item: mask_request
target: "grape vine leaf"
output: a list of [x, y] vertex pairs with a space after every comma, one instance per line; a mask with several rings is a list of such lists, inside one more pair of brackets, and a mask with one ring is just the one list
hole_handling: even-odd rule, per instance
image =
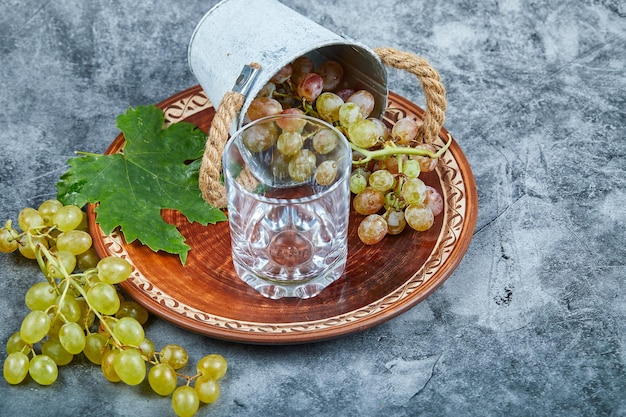
[[61, 176], [57, 186], [57, 198], [65, 204], [74, 204], [81, 207], [88, 203], [96, 204], [97, 221], [104, 233], [109, 234], [119, 226], [127, 242], [139, 241], [154, 251], [163, 251], [173, 254], [178, 254], [184, 266], [190, 248], [185, 242], [184, 237], [175, 226], [164, 221], [161, 215], [161, 209], [174, 209], [185, 215], [189, 221], [206, 225], [226, 220], [226, 215], [220, 210], [209, 205], [202, 197], [198, 184], [198, 174], [207, 136], [193, 124], [186, 122], [176, 122], [164, 128], [164, 116], [162, 110], [153, 105], [132, 107], [116, 118], [117, 126], [124, 134], [125, 144], [121, 153], [106, 155], [87, 154], [69, 159], [70, 168]]

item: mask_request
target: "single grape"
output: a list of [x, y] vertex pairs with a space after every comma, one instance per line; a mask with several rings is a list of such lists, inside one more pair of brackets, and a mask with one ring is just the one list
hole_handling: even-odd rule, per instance
[[161, 362], [167, 363], [171, 365], [174, 369], [179, 369], [183, 367], [187, 364], [188, 359], [188, 355], [186, 350], [181, 346], [174, 344], [169, 344], [164, 346], [160, 352]]
[[128, 317], [132, 317], [138, 321], [142, 325], [146, 323], [149, 317], [148, 311], [142, 306], [136, 302], [132, 300], [128, 300], [121, 302], [120, 307], [115, 316], [117, 318]]
[[243, 132], [242, 140], [245, 147], [252, 152], [261, 152], [269, 149], [276, 143], [279, 133], [276, 123], [260, 123], [250, 127]]
[[375, 105], [375, 100], [373, 95], [369, 91], [365, 90], [358, 90], [349, 97], [346, 102], [356, 103], [360, 108], [362, 114], [364, 118], [368, 118], [373, 110]]
[[197, 391], [193, 388], [187, 385], [184, 385], [177, 388], [172, 395], [172, 407], [177, 416], [182, 417], [190, 417], [196, 414], [199, 408], [199, 399]]
[[96, 282], [87, 292], [87, 300], [93, 309], [105, 315], [114, 315], [118, 310], [121, 303], [114, 286], [104, 282]]
[[68, 352], [57, 337], [49, 337], [42, 345], [42, 353], [48, 356], [59, 366], [64, 366], [68, 364], [73, 360], [74, 356], [73, 354]]
[[117, 356], [121, 351], [115, 349], [105, 351], [102, 357], [101, 364], [101, 370], [106, 379], [111, 382], [120, 382], [121, 379], [115, 370], [114, 366]]
[[122, 317], [116, 324], [113, 333], [123, 345], [128, 345], [137, 346], [145, 339], [145, 333], [141, 324], [135, 319], [131, 317]]
[[388, 234], [393, 235], [397, 235], [401, 233], [405, 228], [407, 223], [404, 215], [404, 211], [400, 210], [391, 210], [383, 215], [387, 223], [388, 229]]
[[318, 184], [322, 186], [330, 186], [335, 180], [337, 176], [338, 170], [336, 161], [328, 160], [321, 163], [317, 168], [315, 172], [315, 179]]
[[47, 335], [51, 322], [50, 317], [44, 311], [36, 310], [27, 314], [23, 319], [20, 330], [20, 336], [25, 343], [32, 344], [39, 342]]
[[27, 344], [21, 337], [20, 331], [15, 331], [9, 338], [6, 343], [6, 351], [8, 355], [14, 352], [18, 352], [23, 350], [27, 345]]
[[18, 236], [13, 230], [5, 228], [0, 228], [0, 252], [5, 253], [11, 253], [18, 249], [19, 243]]
[[338, 62], [333, 60], [329, 60], [322, 63], [319, 67], [316, 72], [322, 77], [323, 83], [323, 90], [328, 91], [337, 89], [343, 79], [344, 69], [342, 65]]
[[30, 244], [26, 233], [19, 238], [19, 244], [18, 249], [22, 256], [29, 259], [33, 259], [33, 260], [37, 258], [35, 251], [39, 247], [49, 248], [49, 244], [47, 239], [42, 236], [31, 236], [32, 247]]
[[221, 379], [227, 372], [228, 364], [226, 360], [222, 355], [218, 354], [210, 354], [203, 357], [198, 361], [197, 366], [197, 371], [204, 376], [208, 377], [212, 379], [217, 380]]
[[58, 368], [55, 362], [49, 356], [41, 354], [34, 357], [30, 360], [29, 369], [29, 374], [34, 381], [41, 385], [49, 385], [55, 382], [58, 376]]
[[[435, 169], [438, 163], [438, 158], [431, 158], [427, 156], [415, 155], [411, 155], [411, 158], [419, 162], [421, 171], [424, 172], [429, 172]], [[434, 153], [436, 150], [434, 146], [430, 144], [420, 144], [413, 147], [416, 149], [422, 149], [430, 151]]]
[[279, 136], [276, 145], [278, 150], [284, 155], [289, 156], [293, 156], [297, 154], [302, 148], [303, 144], [303, 139], [301, 133], [297, 131], [283, 131]]
[[33, 208], [28, 207], [21, 210], [18, 215], [18, 224], [21, 230], [25, 232], [35, 228], [39, 228], [44, 226], [44, 220], [37, 210]]
[[252, 100], [246, 114], [251, 121], [252, 121], [268, 116], [279, 114], [283, 109], [281, 104], [276, 99], [268, 97], [263, 97], [259, 98]]
[[339, 139], [335, 131], [329, 128], [322, 128], [313, 136], [312, 140], [312, 144], [313, 148], [316, 152], [320, 154], [325, 155], [333, 151], [336, 147]]
[[43, 219], [45, 226], [53, 226], [53, 219], [54, 215], [63, 205], [61, 202], [55, 199], [50, 199], [41, 203], [37, 210]]
[[356, 212], [362, 215], [370, 215], [376, 213], [381, 210], [384, 204], [385, 199], [384, 194], [370, 187], [366, 187], [363, 191], [355, 196], [353, 200], [353, 206]]
[[409, 117], [404, 117], [396, 122], [392, 128], [391, 133], [392, 137], [396, 143], [403, 145], [408, 144], [416, 138], [418, 131], [418, 123], [413, 119]]
[[311, 103], [315, 101], [322, 92], [324, 85], [324, 81], [320, 75], [316, 73], [312, 72], [302, 76], [298, 82], [297, 91], [298, 95], [306, 100]]
[[83, 221], [84, 214], [78, 206], [74, 205], [67, 205], [58, 209], [54, 215], [52, 221], [57, 227], [60, 231], [65, 232], [76, 229]]
[[322, 119], [330, 123], [338, 122], [339, 118], [339, 111], [340, 107], [344, 104], [344, 100], [336, 94], [328, 91], [326, 91], [319, 95], [315, 103], [318, 114]]
[[385, 124], [384, 122], [377, 118], [371, 117], [367, 119], [371, 121], [376, 125], [378, 129], [377, 136], [379, 140], [379, 141], [383, 142], [387, 140], [389, 135], [389, 129]]
[[129, 349], [122, 350], [118, 353], [113, 363], [115, 371], [122, 381], [129, 385], [138, 385], [145, 379], [146, 373], [146, 364], [140, 352], [134, 348], [127, 348]]
[[132, 272], [132, 266], [127, 260], [114, 256], [109, 256], [104, 258], [103, 258], [97, 263], [98, 275], [100, 281], [110, 284], [116, 284], [124, 281], [129, 278]]
[[114, 330], [117, 321], [115, 318], [108, 316], [104, 316], [100, 318], [98, 329], [98, 333], [106, 336], [109, 337], [110, 335]]
[[359, 120], [364, 119], [361, 109], [357, 103], [347, 102], [340, 106], [339, 113], [339, 121], [340, 125], [347, 128], [353, 123]]
[[59, 250], [58, 245], [56, 249], [52, 254], [55, 260], [52, 261], [48, 260], [47, 265], [50, 276], [54, 278], [63, 278], [67, 275], [71, 274], [74, 270], [76, 266], [77, 262], [76, 256], [72, 253], [66, 250]]
[[51, 323], [50, 328], [48, 332], [48, 337], [58, 337], [59, 332], [61, 327], [65, 323], [61, 317], [55, 314], [55, 312], [52, 312], [48, 314], [51, 320]]
[[164, 396], [168, 396], [173, 393], [177, 385], [177, 377], [176, 372], [172, 367], [172, 366], [166, 363], [160, 363], [153, 366], [148, 373], [148, 380], [149, 384], [155, 393]]
[[[276, 124], [284, 131], [294, 132], [296, 131], [300, 131], [306, 126], [307, 120], [302, 118], [293, 116], [294, 117], [282, 117], [276, 120]], [[300, 109], [296, 108], [288, 108], [279, 113], [282, 115], [304, 115], [304, 111]]]
[[314, 69], [314, 62], [309, 58], [305, 56], [300, 56], [293, 61], [291, 67], [292, 65], [292, 70], [291, 81], [297, 86], [301, 78], [305, 75], [313, 71]]
[[357, 234], [362, 242], [368, 245], [372, 245], [381, 241], [388, 232], [388, 228], [387, 223], [383, 217], [383, 216], [376, 214], [371, 214], [364, 218], [360, 223], [357, 230]]
[[4, 361], [3, 370], [3, 376], [8, 383], [14, 385], [21, 383], [25, 378], [28, 373], [30, 364], [27, 355], [21, 352], [11, 352]]
[[38, 282], [32, 285], [27, 291], [25, 295], [25, 303], [28, 308], [33, 311], [36, 310], [45, 310], [56, 303], [58, 295], [53, 286], [47, 282]]
[[153, 343], [150, 339], [146, 338], [144, 338], [144, 339], [137, 347], [144, 357], [149, 357], [149, 358], [153, 356], [155, 352], [155, 347]]
[[64, 348], [70, 353], [75, 355], [81, 353], [85, 347], [86, 341], [85, 333], [80, 325], [74, 322], [68, 322], [63, 325], [59, 331], [59, 340]]
[[61, 313], [67, 321], [72, 322], [77, 322], [80, 320], [82, 312], [80, 302], [75, 298], [70, 296], [66, 296], [62, 298], [64, 296], [59, 296], [56, 303], [60, 308]]
[[421, 170], [419, 162], [413, 159], [407, 159], [403, 164], [402, 168], [402, 172], [409, 178], [416, 178], [420, 175]]
[[426, 186], [426, 196], [425, 203], [432, 211], [434, 216], [439, 215], [443, 210], [444, 204], [443, 199], [440, 193], [434, 188], [430, 186]]
[[409, 205], [405, 210], [405, 217], [408, 225], [415, 230], [420, 231], [426, 231], [433, 225], [434, 221], [434, 216], [432, 211], [429, 207], [425, 206], [417, 205]]
[[366, 119], [361, 119], [354, 122], [348, 126], [348, 136], [350, 141], [361, 148], [368, 148], [374, 146], [378, 141], [378, 127], [373, 121]]
[[291, 64], [286, 64], [286, 65], [282, 67], [279, 71], [278, 70], [270, 80], [273, 84], [281, 84], [287, 81], [291, 76], [293, 72], [293, 69]]
[[385, 193], [390, 190], [393, 186], [395, 182], [395, 178], [389, 171], [385, 170], [377, 170], [372, 173], [369, 178], [369, 185], [374, 189], [383, 193]]
[[195, 382], [194, 387], [198, 395], [200, 402], [207, 404], [215, 402], [219, 397], [220, 393], [220, 389], [219, 384], [216, 380], [206, 376], [202, 376], [197, 378]]
[[421, 179], [417, 178], [410, 178], [403, 184], [401, 192], [402, 197], [408, 204], [419, 205], [425, 202], [426, 194], [426, 185]]
[[351, 192], [355, 194], [359, 194], [367, 187], [368, 181], [368, 176], [365, 175], [365, 171], [361, 169], [357, 169], [351, 173], [350, 180], [349, 179], [350, 184], [350, 188]]
[[91, 333], [86, 337], [85, 346], [83, 352], [89, 361], [97, 365], [101, 365], [102, 363], [104, 351], [107, 345], [108, 338], [104, 335], [97, 333]]
[[90, 234], [81, 230], [70, 230], [62, 233], [57, 237], [56, 244], [58, 251], [67, 251], [75, 255], [78, 255], [90, 249], [92, 245], [92, 239]]
[[402, 163], [402, 166], [407, 159], [407, 155], [403, 154], [399, 154], [390, 156], [379, 162], [377, 161], [375, 169], [387, 169], [391, 173], [395, 175], [396, 174], [400, 173], [399, 168]]
[[316, 158], [314, 153], [307, 149], [302, 149], [289, 161], [288, 168], [289, 174], [293, 180], [299, 182], [308, 180], [314, 172], [316, 165]]
[[76, 256], [77, 264], [78, 268], [83, 272], [96, 267], [100, 259], [95, 249], [92, 247], [86, 251]]

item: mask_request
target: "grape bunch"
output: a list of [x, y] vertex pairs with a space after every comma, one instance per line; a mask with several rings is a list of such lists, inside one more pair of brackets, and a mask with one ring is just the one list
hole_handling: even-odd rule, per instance
[[147, 380], [153, 391], [162, 396], [171, 396], [172, 409], [179, 416], [192, 416], [198, 411], [200, 403], [214, 403], [220, 395], [219, 380], [227, 371], [227, 363], [224, 357], [218, 354], [207, 355], [198, 361], [194, 374], [189, 376], [178, 372], [188, 363], [188, 354], [182, 346], [170, 344], [157, 351], [150, 339], [146, 337], [144, 327], [150, 315], [142, 306], [118, 292], [116, 285], [128, 279], [132, 272], [132, 265], [124, 259], [112, 256], [100, 259], [92, 245], [92, 238], [88, 232], [85, 213], [76, 205], [64, 205], [57, 200], [45, 200], [37, 209], [28, 207], [21, 210], [18, 216], [18, 228], [14, 228], [11, 219], [0, 230], [0, 252], [9, 253], [18, 251], [25, 257], [37, 261], [46, 279], [33, 284], [25, 293], [25, 303], [30, 311], [23, 319], [20, 328], [6, 342], [7, 355], [3, 367], [4, 378], [10, 384], [19, 384], [28, 376], [41, 385], [50, 385], [56, 381], [60, 367], [67, 365], [78, 355], [84, 355], [90, 362], [99, 365], [104, 376], [109, 381], [137, 385]]
[[353, 151], [353, 171], [350, 178], [350, 189], [354, 195], [353, 204], [355, 210], [361, 217], [357, 234], [363, 243], [370, 245], [378, 243], [387, 235], [398, 235], [408, 226], [412, 229], [422, 232], [428, 230], [434, 223], [434, 218], [443, 211], [443, 199], [439, 192], [419, 179], [420, 173], [434, 170], [440, 157], [450, 145], [451, 140], [439, 149], [417, 137], [422, 121], [409, 117], [401, 118], [391, 125], [372, 115], [376, 104], [374, 95], [370, 91], [349, 84], [341, 63], [333, 60], [324, 61], [316, 68], [314, 61], [306, 56], [301, 56], [279, 70], [259, 92], [246, 111], [245, 122], [280, 114], [306, 114], [324, 120], [339, 129], [347, 138]]

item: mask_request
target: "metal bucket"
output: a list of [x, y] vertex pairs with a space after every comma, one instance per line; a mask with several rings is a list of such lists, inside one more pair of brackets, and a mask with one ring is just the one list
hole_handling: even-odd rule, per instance
[[259, 63], [261, 68], [242, 92], [246, 97], [240, 114], [233, 123], [232, 130], [242, 126], [245, 114], [251, 102], [267, 82], [283, 67], [302, 55], [309, 56], [317, 66], [323, 61], [334, 60], [344, 65], [344, 79], [351, 85], [366, 89], [374, 95], [376, 104], [371, 116], [378, 117], [383, 114], [387, 101], [387, 72], [379, 57], [368, 47], [352, 39], [338, 35], [315, 23], [279, 2], [275, 0], [223, 0], [206, 13], [193, 32], [188, 50], [188, 58], [190, 69], [215, 107], [219, 105], [227, 92], [233, 89], [246, 66], [252, 63]]

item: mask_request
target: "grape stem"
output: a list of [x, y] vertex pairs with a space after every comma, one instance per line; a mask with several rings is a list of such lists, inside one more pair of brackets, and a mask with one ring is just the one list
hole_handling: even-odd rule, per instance
[[448, 149], [452, 142], [452, 137], [448, 133], [448, 140], [445, 145], [436, 152], [431, 151], [426, 149], [407, 147], [386, 146], [380, 149], [372, 150], [365, 149], [358, 146], [349, 141], [351, 148], [364, 156], [364, 158], [353, 162], [353, 164], [364, 164], [374, 159], [383, 159], [390, 156], [402, 154], [423, 156], [433, 158], [433, 159], [438, 158]]

